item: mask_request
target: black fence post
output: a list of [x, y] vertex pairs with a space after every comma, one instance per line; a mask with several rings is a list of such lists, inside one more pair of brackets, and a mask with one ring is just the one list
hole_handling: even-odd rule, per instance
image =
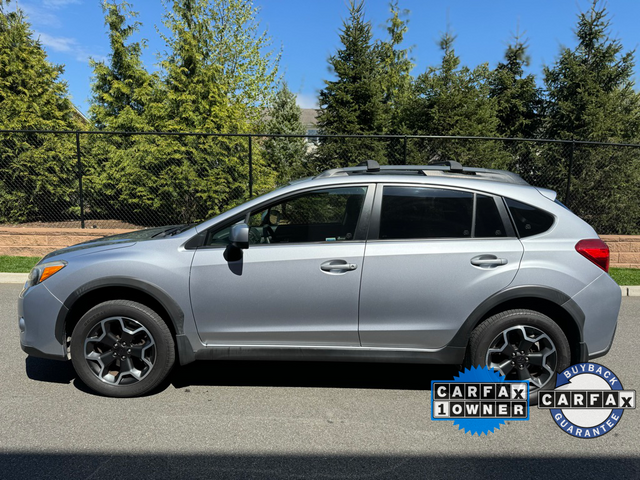
[[403, 150], [403, 164], [406, 165], [407, 165], [407, 137], [408, 136], [404, 135]]
[[569, 209], [570, 206], [570, 192], [571, 178], [573, 166], [574, 158], [575, 144], [575, 140], [572, 140], [571, 145], [568, 168], [567, 179], [566, 190], [565, 194], [564, 203]]
[[80, 141], [80, 133], [76, 131], [76, 144], [77, 166], [79, 197], [80, 214], [81, 228], [85, 228], [84, 208], [83, 189], [83, 170], [81, 158]]
[[248, 150], [249, 162], [249, 197], [252, 198], [253, 196], [253, 175], [252, 142], [252, 137], [250, 134], [248, 137], [248, 144], [249, 152]]

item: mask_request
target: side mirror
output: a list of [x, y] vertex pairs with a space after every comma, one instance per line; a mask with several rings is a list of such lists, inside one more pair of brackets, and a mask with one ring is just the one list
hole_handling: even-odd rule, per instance
[[240, 249], [249, 249], [249, 226], [243, 223], [242, 224], [232, 225], [230, 233], [230, 240], [231, 244]]

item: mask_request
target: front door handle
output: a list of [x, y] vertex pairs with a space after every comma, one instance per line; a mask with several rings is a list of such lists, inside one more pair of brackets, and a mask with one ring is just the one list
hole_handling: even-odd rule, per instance
[[494, 255], [485, 254], [487, 255], [481, 255], [471, 258], [471, 264], [475, 266], [486, 267], [505, 265], [508, 263], [508, 260], [503, 258], [498, 258]]
[[342, 271], [347, 271], [356, 270], [357, 264], [349, 263], [343, 260], [331, 260], [321, 264], [320, 268], [324, 271], [329, 272], [333, 272], [337, 270]]

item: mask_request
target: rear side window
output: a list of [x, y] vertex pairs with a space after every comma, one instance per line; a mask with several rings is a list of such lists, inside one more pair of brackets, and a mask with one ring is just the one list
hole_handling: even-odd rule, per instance
[[476, 219], [474, 236], [484, 238], [505, 237], [506, 233], [503, 221], [494, 198], [485, 195], [477, 194], [476, 205]]
[[506, 202], [520, 237], [527, 237], [539, 234], [548, 230], [554, 224], [554, 217], [550, 214], [540, 209], [524, 203], [506, 198]]
[[400, 187], [384, 186], [380, 223], [380, 239], [467, 238], [471, 237], [473, 202], [473, 193], [452, 190], [417, 187]]

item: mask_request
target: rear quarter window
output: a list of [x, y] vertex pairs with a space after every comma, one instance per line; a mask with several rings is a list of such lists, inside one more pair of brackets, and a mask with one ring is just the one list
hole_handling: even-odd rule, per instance
[[553, 224], [555, 219], [553, 215], [541, 209], [512, 199], [505, 199], [510, 212], [519, 235], [521, 238], [535, 235], [543, 233], [550, 229]]

